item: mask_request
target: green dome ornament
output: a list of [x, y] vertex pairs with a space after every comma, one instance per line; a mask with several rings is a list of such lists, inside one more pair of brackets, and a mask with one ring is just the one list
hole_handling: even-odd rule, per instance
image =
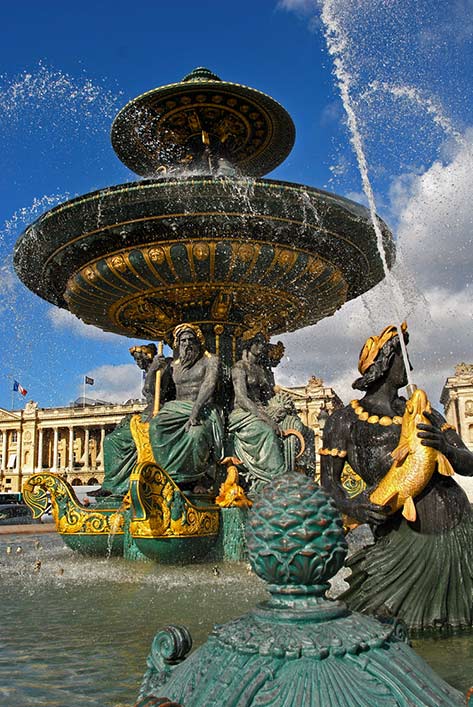
[[404, 625], [396, 619], [380, 619], [351, 612], [343, 603], [325, 598], [330, 579], [343, 564], [347, 549], [341, 518], [330, 497], [318, 486], [302, 474], [288, 474], [279, 478], [258, 497], [249, 515], [247, 537], [251, 565], [256, 573], [268, 583], [270, 598], [242, 617], [214, 629], [207, 642], [186, 659], [193, 641], [184, 627], [170, 626], [159, 632], [154, 639], [137, 706], [165, 704], [164, 700], [188, 707], [255, 707], [259, 706], [288, 707], [356, 707], [427, 706], [432, 707], [465, 705], [464, 697], [437, 676], [409, 645]]

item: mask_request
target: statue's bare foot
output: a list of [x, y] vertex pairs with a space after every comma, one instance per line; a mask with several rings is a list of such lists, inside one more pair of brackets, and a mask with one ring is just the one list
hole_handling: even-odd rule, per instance
[[196, 494], [207, 494], [209, 490], [202, 485], [203, 484], [198, 483], [193, 489], [193, 493]]

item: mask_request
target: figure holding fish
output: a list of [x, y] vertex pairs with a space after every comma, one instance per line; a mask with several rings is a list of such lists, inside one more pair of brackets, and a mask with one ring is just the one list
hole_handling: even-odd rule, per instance
[[[321, 483], [333, 496], [341, 512], [361, 523], [370, 523], [376, 542], [354, 554], [347, 563], [353, 573], [349, 579], [350, 589], [342, 596], [351, 609], [373, 613], [390, 613], [400, 617], [413, 629], [473, 626], [473, 515], [466, 495], [451, 476], [453, 472], [473, 477], [473, 456], [439, 412], [431, 408], [424, 391], [416, 390], [407, 402], [397, 391], [408, 383], [397, 328], [389, 325], [377, 336], [369, 337], [361, 352], [359, 362], [360, 377], [352, 386], [366, 392], [364, 397], [333, 413], [326, 423], [322, 453]], [[366, 490], [350, 500], [340, 482], [345, 462], [366, 482]], [[407, 343], [407, 331], [403, 325], [403, 336]]]

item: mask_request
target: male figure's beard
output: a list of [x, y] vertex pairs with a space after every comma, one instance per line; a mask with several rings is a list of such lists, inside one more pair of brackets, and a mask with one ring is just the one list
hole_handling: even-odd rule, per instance
[[179, 357], [182, 368], [186, 369], [192, 367], [197, 360], [200, 356], [200, 349], [196, 344], [187, 348], [181, 352]]

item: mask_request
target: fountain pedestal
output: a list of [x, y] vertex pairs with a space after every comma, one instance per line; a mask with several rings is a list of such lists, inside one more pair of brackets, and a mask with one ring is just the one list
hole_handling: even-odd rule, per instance
[[368, 705], [435, 707], [465, 705], [463, 696], [440, 679], [410, 647], [404, 625], [395, 619], [383, 620], [350, 612], [344, 604], [324, 598], [328, 581], [344, 563], [346, 548], [341, 518], [329, 496], [303, 475], [293, 474], [279, 479], [265, 489], [253, 506], [248, 525], [248, 545], [251, 564], [256, 573], [269, 583], [270, 599], [242, 617], [222, 626], [216, 626], [206, 643], [186, 658], [191, 646], [190, 636], [183, 627], [168, 627], [157, 634], [153, 642], [137, 705], [159, 705], [160, 695], [188, 707], [220, 706], [231, 707], [255, 707], [260, 704], [287, 707], [308, 705], [312, 707]]

